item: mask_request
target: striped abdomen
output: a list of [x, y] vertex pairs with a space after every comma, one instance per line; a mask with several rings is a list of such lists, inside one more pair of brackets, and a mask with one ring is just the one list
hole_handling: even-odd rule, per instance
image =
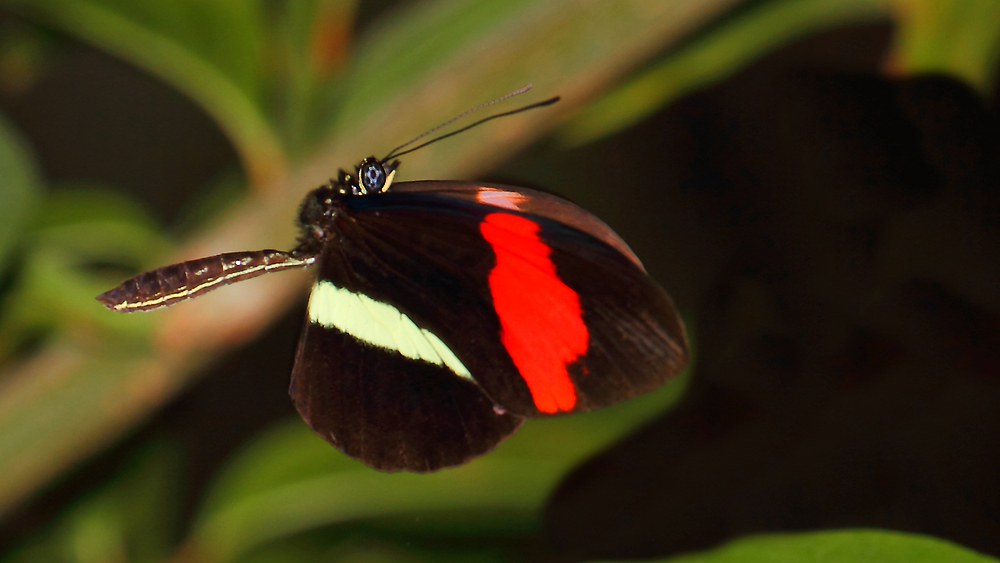
[[100, 295], [96, 298], [109, 309], [125, 312], [149, 310], [170, 305], [202, 294], [219, 287], [277, 270], [305, 267], [315, 262], [315, 256], [294, 256], [290, 253], [274, 250], [227, 253], [171, 265], [143, 273], [127, 280], [117, 287]]

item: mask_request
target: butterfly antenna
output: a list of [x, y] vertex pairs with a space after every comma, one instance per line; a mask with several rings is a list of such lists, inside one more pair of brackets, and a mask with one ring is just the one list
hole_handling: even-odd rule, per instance
[[552, 105], [561, 99], [557, 96], [547, 100], [505, 112], [489, 116], [457, 130], [430, 140], [401, 152], [401, 150], [423, 138], [475, 112], [510, 98], [526, 92], [532, 88], [532, 84], [529, 84], [492, 101], [479, 105], [464, 112], [426, 131], [389, 152], [381, 161], [384, 162], [396, 157], [413, 152], [428, 145], [465, 131], [488, 121], [501, 117], [512, 115], [535, 108]]

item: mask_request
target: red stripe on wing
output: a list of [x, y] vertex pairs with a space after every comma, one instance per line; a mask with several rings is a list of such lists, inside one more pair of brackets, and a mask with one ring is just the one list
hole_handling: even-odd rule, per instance
[[502, 213], [493, 213], [486, 216], [480, 227], [482, 235], [492, 246], [496, 256], [496, 264], [488, 278], [496, 311], [501, 322], [501, 338], [516, 367], [527, 384], [538, 411], [549, 413], [572, 410], [576, 402], [576, 391], [566, 368], [587, 352], [589, 335], [582, 318], [578, 295], [560, 280], [549, 257], [550, 249], [538, 236], [539, 225], [521, 216]]

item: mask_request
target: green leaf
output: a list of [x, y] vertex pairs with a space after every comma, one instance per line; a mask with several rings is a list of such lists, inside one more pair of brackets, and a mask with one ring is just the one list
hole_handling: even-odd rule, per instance
[[751, 561], [755, 563], [840, 563], [874, 562], [883, 563], [995, 563], [997, 559], [980, 554], [945, 540], [921, 535], [885, 530], [838, 530], [795, 534], [780, 534], [751, 537], [734, 541], [722, 547], [705, 552], [661, 560], [665, 563], [740, 563]]
[[5, 271], [10, 255], [23, 236], [23, 230], [33, 214], [40, 195], [40, 189], [35, 162], [26, 144], [9, 121], [0, 114], [0, 203], [0, 275]]
[[889, 19], [889, 10], [885, 0], [778, 0], [752, 3], [750, 8], [722, 20], [692, 38], [683, 46], [589, 106], [568, 122], [559, 132], [560, 141], [569, 146], [581, 145], [614, 133], [637, 123], [683, 95], [718, 82], [775, 49], [826, 29]]
[[278, 66], [272, 78], [272, 88], [289, 154], [296, 156], [306, 155], [325, 131], [325, 126], [335, 119], [343, 93], [349, 85], [341, 79], [341, 70], [347, 60], [357, 4], [356, 0], [302, 0], [282, 3], [280, 13], [276, 14], [277, 23], [274, 41]]
[[96, 186], [76, 184], [74, 190], [57, 190], [47, 196], [31, 230], [31, 242], [25, 258], [23, 272], [13, 289], [5, 318], [0, 319], [0, 351], [11, 345], [11, 339], [35, 329], [82, 323], [103, 325], [132, 332], [142, 327], [138, 334], [148, 333], [149, 319], [110, 315], [94, 300], [95, 296], [120, 282], [125, 277], [133, 275], [135, 271], [119, 269], [106, 275], [91, 267], [95, 264], [126, 264], [133, 268], [149, 264], [152, 258], [166, 255], [171, 245], [159, 234], [160, 228], [144, 210], [120, 194]]
[[946, 73], [963, 79], [984, 96], [988, 96], [995, 86], [1000, 55], [1000, 4], [993, 0], [962, 0], [943, 2], [936, 0], [893, 0], [892, 4], [900, 11], [901, 23], [891, 64], [895, 70], [910, 73]]
[[103, 49], [161, 78], [195, 100], [214, 118], [236, 147], [252, 179], [274, 176], [284, 167], [283, 151], [267, 118], [264, 82], [267, 50], [264, 40], [265, 17], [261, 1], [197, 0], [0, 0], [0, 6], [55, 27]]

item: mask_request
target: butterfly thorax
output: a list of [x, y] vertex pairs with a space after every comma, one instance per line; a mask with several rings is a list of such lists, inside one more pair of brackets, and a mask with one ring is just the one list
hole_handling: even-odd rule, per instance
[[314, 190], [307, 195], [300, 208], [299, 219], [301, 235], [295, 252], [313, 254], [318, 253], [326, 243], [336, 236], [337, 231], [335, 221], [342, 215], [348, 199], [370, 196], [387, 192], [392, 183], [399, 161], [394, 161], [387, 165], [373, 156], [365, 159], [355, 167], [355, 175], [340, 169], [337, 180], [331, 179], [329, 183]]

